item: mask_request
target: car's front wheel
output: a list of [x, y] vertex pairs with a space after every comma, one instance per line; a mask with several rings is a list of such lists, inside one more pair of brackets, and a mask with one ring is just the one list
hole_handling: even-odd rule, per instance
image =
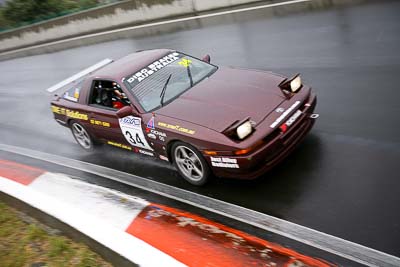
[[210, 175], [210, 171], [209, 167], [201, 154], [197, 150], [197, 149], [190, 145], [182, 142], [175, 142], [172, 147], [172, 155], [174, 164], [177, 169], [183, 178], [190, 183], [194, 185], [200, 186], [205, 184], [208, 180]]
[[76, 122], [72, 122], [70, 125], [71, 130], [74, 137], [78, 144], [84, 149], [88, 151], [94, 150], [93, 149], [94, 145], [94, 141], [87, 131], [80, 123]]

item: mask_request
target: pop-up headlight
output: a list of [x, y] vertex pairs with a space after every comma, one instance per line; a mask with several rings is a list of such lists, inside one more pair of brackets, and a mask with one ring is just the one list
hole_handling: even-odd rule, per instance
[[302, 83], [301, 78], [299, 75], [297, 76], [290, 82], [290, 86], [291, 92], [295, 93], [302, 87]]
[[254, 125], [256, 125], [256, 123], [250, 120], [250, 116], [241, 120], [238, 120], [233, 123], [222, 132], [225, 135], [233, 140], [238, 141], [240, 141], [244, 139], [255, 131]]
[[282, 89], [282, 92], [289, 98], [295, 93], [297, 93], [302, 87], [302, 81], [299, 73], [292, 78], [283, 80], [278, 86]]
[[239, 139], [243, 139], [249, 135], [251, 134], [253, 129], [251, 124], [250, 121], [249, 121], [244, 122], [244, 123], [237, 127], [236, 132]]

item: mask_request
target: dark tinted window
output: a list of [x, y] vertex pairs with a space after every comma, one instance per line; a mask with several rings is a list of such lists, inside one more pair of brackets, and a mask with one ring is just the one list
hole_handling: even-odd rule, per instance
[[89, 103], [107, 108], [118, 109], [126, 105], [130, 104], [129, 100], [123, 92], [119, 84], [115, 82], [111, 81], [99, 80], [93, 81], [93, 84], [90, 98]]

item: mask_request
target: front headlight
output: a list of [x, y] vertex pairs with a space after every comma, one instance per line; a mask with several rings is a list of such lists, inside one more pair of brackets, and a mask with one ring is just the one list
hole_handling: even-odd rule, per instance
[[301, 87], [302, 86], [302, 82], [300, 76], [298, 76], [294, 78], [290, 83], [290, 88], [293, 93], [297, 92]]
[[252, 133], [252, 126], [250, 122], [251, 121], [247, 121], [237, 127], [236, 132], [239, 139], [243, 139]]
[[299, 73], [291, 78], [282, 80], [280, 84], [278, 85], [279, 87], [287, 98], [290, 98], [296, 93], [303, 87], [302, 82], [300, 75]]

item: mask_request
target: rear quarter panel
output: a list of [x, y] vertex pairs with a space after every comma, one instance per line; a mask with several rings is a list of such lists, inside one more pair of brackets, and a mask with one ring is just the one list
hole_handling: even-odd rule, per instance
[[[89, 113], [87, 104], [88, 92], [90, 88], [91, 82], [92, 84], [92, 79], [87, 79], [84, 83], [80, 92], [80, 96], [79, 97], [78, 102], [75, 102], [64, 99], [62, 96], [54, 96], [54, 98], [51, 102], [51, 110], [53, 113], [55, 120], [64, 126], [68, 126], [68, 125], [71, 120], [75, 120], [79, 122], [87, 128], [89, 128]], [[70, 87], [65, 87], [59, 90], [61, 95]]]

